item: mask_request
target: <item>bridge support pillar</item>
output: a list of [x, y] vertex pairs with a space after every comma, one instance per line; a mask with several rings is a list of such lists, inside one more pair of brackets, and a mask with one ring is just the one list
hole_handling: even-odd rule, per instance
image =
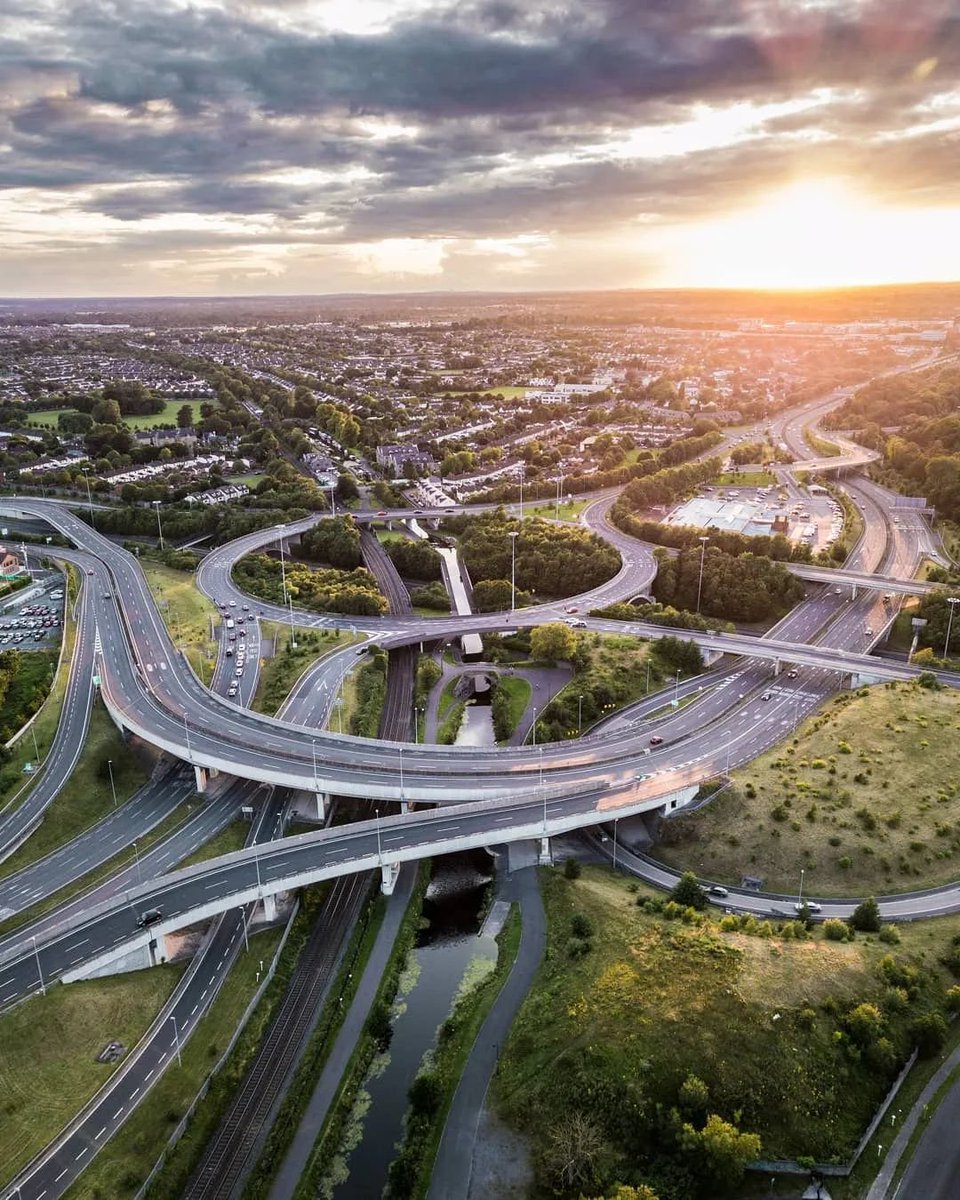
[[210, 776], [208, 770], [195, 764], [194, 768], [195, 772], [195, 784], [197, 793], [202, 794], [206, 792]]
[[262, 900], [264, 916], [265, 921], [270, 922], [275, 921], [277, 913], [275, 894], [271, 893], [263, 896]]
[[315, 792], [316, 806], [316, 813], [318, 821], [325, 821], [327, 812], [327, 806], [329, 802], [329, 798], [327, 794], [323, 792]]
[[773, 671], [774, 677], [779, 677], [782, 667], [781, 661], [778, 659], [774, 659], [774, 669]]
[[856, 600], [858, 592], [858, 586], [855, 582], [852, 586], [852, 597], [851, 595], [852, 600]]
[[552, 855], [549, 837], [543, 837], [539, 839], [539, 851], [538, 860], [539, 864], [544, 866], [552, 864]]
[[382, 894], [388, 896], [393, 894], [400, 867], [400, 863], [383, 863], [381, 869], [382, 878], [381, 881], [381, 888]]
[[399, 808], [401, 815], [406, 815], [410, 810], [410, 806], [409, 802], [405, 799], [400, 799], [399, 804]]

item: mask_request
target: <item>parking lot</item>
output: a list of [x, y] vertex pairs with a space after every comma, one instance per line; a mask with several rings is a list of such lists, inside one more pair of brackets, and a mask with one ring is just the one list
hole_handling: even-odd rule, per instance
[[25, 590], [21, 595], [10, 598], [0, 612], [0, 649], [18, 648], [23, 650], [46, 649], [56, 646], [61, 635], [64, 594], [59, 576], [46, 587], [32, 587]]
[[706, 485], [700, 488], [697, 495], [674, 508], [665, 519], [666, 524], [735, 532], [749, 536], [758, 535], [784, 534], [792, 541], [809, 546], [813, 553], [828, 550], [841, 532], [843, 523], [842, 509], [832, 496], [817, 488], [799, 500], [790, 499], [785, 491], [775, 486], [761, 488], [740, 486], [724, 487]]

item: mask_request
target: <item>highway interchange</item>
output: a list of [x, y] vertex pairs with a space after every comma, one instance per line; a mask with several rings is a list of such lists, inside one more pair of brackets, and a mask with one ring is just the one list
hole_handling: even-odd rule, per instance
[[[484, 751], [363, 740], [322, 732], [331, 699], [357, 656], [353, 646], [327, 657], [303, 677], [278, 719], [247, 712], [256, 684], [260, 620], [247, 621], [248, 667], [236, 698], [226, 699], [232, 661], [222, 656], [208, 690], [171, 641], [136, 560], [61, 506], [33, 499], [0, 500], [0, 513], [46, 521], [76, 545], [61, 555], [76, 565], [83, 580], [75, 651], [61, 726], [37, 786], [0, 826], [3, 842], [27, 837], [71, 771], [84, 741], [96, 677], [115, 719], [183, 762], [237, 777], [216, 782], [209, 799], [139, 862], [0, 940], [0, 1010], [114, 952], [126, 953], [162, 933], [215, 916], [205, 944], [148, 1037], [53, 1147], [15, 1181], [23, 1200], [62, 1194], [170, 1057], [174, 1018], [181, 1036], [224, 978], [252, 903], [304, 883], [466, 847], [554, 835], [689, 797], [700, 783], [749, 760], [780, 739], [845, 681], [911, 678], [915, 669], [866, 654], [890, 615], [879, 588], [912, 577], [922, 556], [940, 551], [918, 514], [894, 526], [888, 519], [891, 495], [859, 478], [845, 485], [864, 515], [864, 534], [841, 573], [834, 573], [763, 638], [726, 634], [690, 634], [708, 653], [726, 656], [717, 669], [680, 686], [692, 701], [655, 724], [664, 744], [650, 751], [648, 713], [665, 699], [646, 701], [574, 743]], [[387, 647], [456, 636], [468, 630], [503, 630], [563, 618], [562, 604], [473, 618], [335, 618], [264, 604], [241, 594], [232, 581], [232, 564], [244, 554], [310, 527], [314, 517], [295, 526], [248, 536], [208, 554], [198, 573], [198, 584], [213, 600], [249, 606], [259, 618], [316, 628], [350, 628]], [[0, 883], [0, 918], [22, 911], [113, 856], [132, 830], [140, 837], [194, 790], [182, 766], [161, 777], [80, 838]], [[389, 801], [426, 801], [437, 805], [284, 839], [282, 802], [274, 787], [366, 797], [385, 809]], [[624, 563], [615, 579], [576, 601], [581, 612], [648, 591], [656, 568], [650, 548], [622, 534], [605, 519], [613, 496], [595, 498], [584, 513], [585, 524], [616, 544]], [[169, 869], [234, 817], [240, 805], [255, 803], [261, 783], [267, 786], [246, 849], [183, 870]], [[903, 920], [960, 908], [960, 886], [883, 899], [884, 917]], [[828, 402], [774, 423], [772, 433], [809, 460], [802, 428], [843, 398], [839, 392]], [[792, 914], [789, 899], [743, 893], [727, 903], [759, 911]], [[591, 629], [659, 637], [663, 627], [586, 618]], [[135, 913], [161, 906], [164, 920], [152, 931], [136, 930]], [[631, 867], [668, 887], [670, 874], [630, 855]], [[824, 916], [849, 914], [852, 902], [824, 902]], [[852, 599], [849, 588], [875, 574], [881, 582]]]

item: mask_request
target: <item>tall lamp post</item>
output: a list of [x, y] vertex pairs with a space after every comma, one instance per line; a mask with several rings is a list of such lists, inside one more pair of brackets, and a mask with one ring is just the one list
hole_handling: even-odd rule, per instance
[[164, 540], [162, 530], [160, 511], [161, 501], [155, 499], [152, 503], [156, 510], [157, 520], [158, 524], [159, 544], [160, 550], [164, 551]]
[[88, 466], [81, 467], [85, 479], [91, 523], [93, 526], [93, 509], [89, 475], [90, 467]]
[[960, 597], [948, 597], [947, 602], [949, 606], [949, 611], [947, 631], [945, 640], [943, 657], [946, 659], [949, 654], [949, 646], [951, 637], [953, 616], [955, 607], [960, 601]]
[[117, 799], [113, 772], [112, 767], [112, 760], [108, 760], [107, 764], [108, 768], [110, 782], [113, 802], [113, 807], [116, 808], [117, 804]]
[[696, 612], [700, 614], [705, 554], [705, 549], [710, 537], [702, 536], [698, 539], [701, 544], [701, 550], [698, 583]]
[[515, 611], [516, 581], [516, 540], [520, 532], [515, 530], [508, 533], [511, 540], [511, 613]]

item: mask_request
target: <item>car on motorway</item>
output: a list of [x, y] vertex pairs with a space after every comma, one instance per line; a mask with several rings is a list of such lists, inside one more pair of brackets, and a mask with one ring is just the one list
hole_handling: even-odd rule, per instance
[[836, 587], [835, 586], [833, 595], [842, 595], [842, 588], [840, 587]]
[[355, 654], [358, 656], [365, 654], [368, 648], [364, 645], [356, 648]]
[[226, 657], [232, 657], [234, 653], [232, 647], [228, 647], [225, 652]]
[[569, 614], [574, 614], [579, 611], [577, 606], [573, 605], [565, 607], [565, 612]]
[[587, 626], [585, 621], [581, 619], [572, 618], [567, 620], [566, 623], [570, 628], [586, 628]]
[[139, 915], [136, 922], [137, 928], [147, 928], [162, 919], [162, 909], [158, 907], [146, 910]]
[[378, 510], [377, 514], [375, 515], [383, 517], [388, 515], [386, 510]]
[[770, 701], [773, 697], [773, 693], [770, 691], [766, 691], [760, 697], [762, 701]]
[[795, 668], [787, 673], [787, 679], [795, 679], [798, 677], [799, 673]]
[[663, 743], [663, 737], [658, 735], [654, 735], [649, 740], [649, 744], [652, 746], [657, 746]]
[[235, 675], [238, 679], [243, 676], [244, 670], [242, 666], [238, 666], [235, 671]]
[[94, 570], [92, 569], [88, 569], [87, 571], [87, 575], [89, 576], [93, 576], [94, 574]]
[[232, 600], [229, 603], [229, 608], [233, 608], [237, 607], [236, 601]]
[[720, 885], [712, 885], [707, 888], [708, 895], [724, 898], [729, 895], [728, 889]]
[[794, 903], [794, 910], [799, 913], [805, 908], [812, 913], [819, 913], [822, 911], [822, 907], [819, 903], [812, 901], [799, 901]]

